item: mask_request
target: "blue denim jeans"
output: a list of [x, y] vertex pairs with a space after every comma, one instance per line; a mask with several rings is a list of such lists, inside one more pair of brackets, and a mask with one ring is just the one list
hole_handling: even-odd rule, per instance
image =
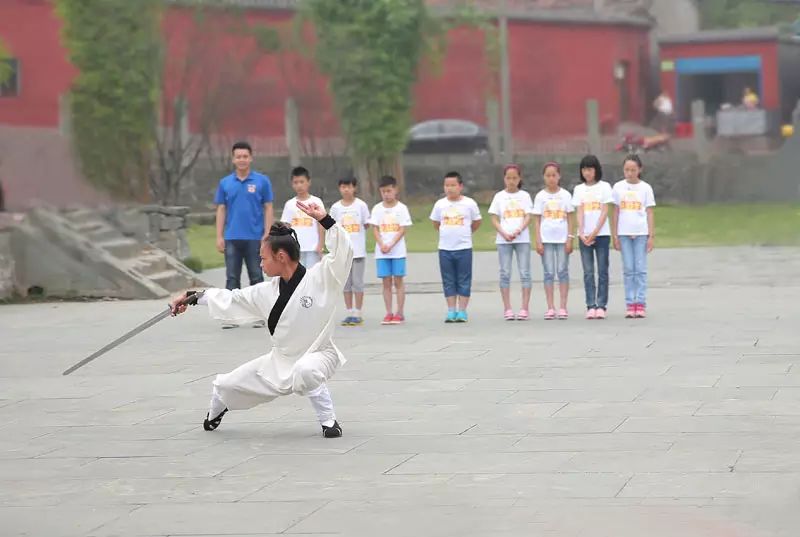
[[472, 248], [452, 251], [446, 250], [439, 250], [439, 261], [444, 293], [444, 297], [469, 297], [471, 293], [472, 269]]
[[[589, 246], [579, 243], [584, 276], [584, 283], [587, 309], [607, 308], [608, 300], [609, 276], [609, 258], [610, 236], [597, 236], [593, 244]], [[595, 283], [595, 257], [597, 268], [597, 283]]]
[[500, 273], [500, 288], [509, 288], [510, 284], [512, 265], [512, 258], [515, 253], [517, 260], [517, 264], [520, 275], [521, 286], [524, 288], [531, 288], [532, 284], [531, 275], [531, 248], [530, 243], [513, 243], [511, 244], [498, 244], [497, 247], [499, 257]]
[[634, 304], [640, 304], [646, 307], [647, 281], [647, 236], [620, 236], [621, 250], [622, 255], [626, 306], [630, 306]]
[[569, 279], [568, 264], [568, 256], [566, 252], [564, 243], [543, 243], [544, 253], [542, 257], [542, 261], [544, 274], [543, 278], [545, 285], [553, 285], [557, 274], [559, 283], [568, 283]]
[[261, 240], [225, 240], [226, 289], [232, 290], [241, 288], [241, 281], [242, 263], [245, 262], [251, 286], [264, 281], [263, 274], [260, 264], [261, 260], [260, 255]]

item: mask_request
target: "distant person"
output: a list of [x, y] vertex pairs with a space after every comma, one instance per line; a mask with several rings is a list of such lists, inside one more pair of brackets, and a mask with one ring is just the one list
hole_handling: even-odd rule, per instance
[[[397, 199], [397, 180], [391, 176], [383, 176], [378, 184], [382, 201], [373, 207], [370, 219], [376, 241], [375, 254], [377, 276], [382, 280], [384, 301], [386, 309], [386, 314], [382, 321], [383, 325], [401, 324], [405, 322], [404, 312], [405, 296], [404, 278], [406, 274], [406, 260], [407, 252], [405, 236], [408, 227], [413, 225], [408, 207]], [[392, 310], [393, 286], [397, 300], [397, 307], [394, 314]]]
[[300, 245], [300, 264], [309, 269], [321, 260], [324, 243], [325, 230], [319, 223], [299, 209], [296, 202], [300, 201], [308, 205], [316, 204], [324, 210], [324, 205], [321, 199], [310, 194], [311, 182], [310, 173], [305, 167], [296, 167], [291, 172], [291, 183], [296, 195], [285, 203], [281, 217], [281, 221], [288, 223], [295, 232]]
[[[603, 176], [602, 168], [596, 156], [587, 154], [580, 162], [579, 169], [581, 183], [576, 186], [573, 193], [572, 202], [576, 209], [577, 223], [577, 232], [584, 276], [584, 282], [586, 306], [586, 319], [605, 319], [608, 304], [609, 276], [610, 229], [608, 217], [609, 206], [612, 202], [612, 189], [610, 184], [602, 180]], [[597, 280], [595, 280], [595, 262], [597, 267]]]
[[663, 133], [671, 133], [672, 129], [674, 110], [674, 108], [672, 100], [667, 93], [662, 91], [653, 103], [657, 113], [656, 122], [656, 129]]
[[[529, 306], [532, 282], [531, 275], [531, 251], [529, 226], [533, 207], [531, 196], [527, 191], [521, 190], [523, 184], [520, 166], [511, 164], [504, 168], [504, 179], [505, 189], [495, 194], [488, 211], [491, 216], [493, 226], [497, 230], [496, 243], [499, 261], [499, 284], [504, 310], [504, 319], [508, 321], [520, 320], [524, 321], [529, 319]], [[516, 254], [522, 292], [522, 301], [520, 309], [516, 316], [512, 308], [510, 296], [510, 284], [513, 258]]]
[[445, 196], [434, 204], [430, 217], [434, 227], [439, 233], [438, 251], [440, 270], [448, 311], [445, 323], [468, 322], [467, 308], [471, 293], [473, 250], [472, 236], [481, 224], [481, 215], [477, 203], [471, 198], [463, 195], [463, 181], [459, 172], [448, 172], [444, 178], [444, 187]]
[[753, 110], [759, 108], [760, 100], [758, 96], [751, 88], [747, 87], [744, 91], [743, 96], [742, 103], [744, 107], [750, 110]]
[[[235, 171], [220, 180], [214, 201], [216, 205], [216, 243], [218, 251], [225, 255], [226, 277], [226, 290], [240, 289], [243, 260], [247, 268], [251, 286], [264, 281], [261, 265], [260, 251], [261, 243], [273, 223], [273, 193], [270, 179], [265, 175], [252, 171], [252, 147], [244, 141], [233, 144], [232, 159]], [[234, 328], [239, 325], [232, 323], [223, 323], [222, 328]], [[252, 326], [259, 328], [266, 326], [264, 321], [257, 321]]]
[[622, 252], [626, 310], [625, 318], [646, 318], [647, 272], [647, 254], [653, 251], [655, 234], [654, 225], [654, 212], [653, 208], [656, 204], [652, 187], [641, 179], [642, 163], [638, 155], [630, 155], [624, 160], [623, 167], [624, 179], [615, 184], [612, 191], [613, 201], [616, 208], [612, 215], [612, 223], [611, 230], [615, 249]]
[[357, 326], [363, 323], [362, 312], [364, 297], [364, 280], [366, 257], [366, 230], [369, 226], [370, 212], [366, 203], [356, 196], [357, 188], [357, 178], [352, 177], [339, 180], [338, 185], [342, 199], [333, 204], [329, 214], [337, 221], [348, 234], [353, 248], [353, 259], [352, 266], [343, 290], [347, 314], [341, 325], [346, 326]]
[[[560, 166], [554, 162], [547, 162], [543, 168], [544, 188], [535, 196], [533, 207], [536, 247], [537, 252], [542, 258], [544, 276], [544, 289], [548, 308], [544, 316], [545, 320], [564, 320], [568, 319], [569, 257], [573, 250], [574, 232], [572, 214], [574, 210], [571, 194], [560, 186]], [[554, 283], [556, 276], [559, 283], [559, 309], [556, 313], [554, 299]]]

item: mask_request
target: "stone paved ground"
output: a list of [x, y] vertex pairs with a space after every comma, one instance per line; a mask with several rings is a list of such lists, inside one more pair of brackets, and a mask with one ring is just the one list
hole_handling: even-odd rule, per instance
[[[639, 322], [620, 317], [621, 287], [612, 287], [613, 316], [605, 322], [504, 322], [498, 319], [499, 301], [496, 291], [476, 293], [469, 325], [442, 325], [442, 298], [434, 294], [435, 264], [430, 255], [412, 258], [418, 293], [408, 297], [408, 325], [381, 328], [379, 296], [368, 296], [368, 325], [337, 331], [338, 342], [350, 359], [330, 385], [346, 436], [336, 440], [322, 439], [308, 401], [293, 396], [249, 411], [230, 413], [214, 434], [201, 430], [211, 378], [266, 350], [266, 331], [246, 328], [224, 332], [201, 311], [160, 323], [72, 376], [62, 377], [60, 371], [159, 310], [162, 302], [100, 302], [0, 306], [0, 536], [328, 535], [365, 536], [739, 537], [796, 536], [799, 525], [800, 462], [795, 454], [800, 436], [800, 353], [797, 335], [800, 252], [786, 249], [659, 250], [652, 258], [651, 318]], [[496, 262], [491, 254], [476, 258], [476, 288], [492, 290]], [[571, 296], [573, 314], [580, 311], [581, 291]], [[539, 316], [543, 306], [537, 284], [534, 311]], [[613, 277], [619, 282], [617, 257]]]

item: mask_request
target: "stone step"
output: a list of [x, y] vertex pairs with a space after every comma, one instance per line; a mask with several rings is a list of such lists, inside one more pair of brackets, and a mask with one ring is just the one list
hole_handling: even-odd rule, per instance
[[89, 209], [76, 209], [78, 210], [73, 210], [62, 213], [67, 220], [76, 224], [81, 223], [87, 223], [93, 221], [102, 221], [102, 216], [97, 211]]
[[192, 285], [192, 282], [189, 282], [185, 276], [174, 270], [169, 269], [164, 271], [149, 275], [150, 280], [171, 292], [181, 291]]
[[119, 238], [96, 243], [96, 246], [104, 249], [117, 258], [124, 259], [135, 257], [141, 252], [141, 245], [135, 240], [128, 238]]
[[130, 267], [145, 275], [151, 275], [165, 271], [169, 268], [166, 257], [162, 253], [152, 252], [154, 253], [143, 254], [130, 260]]
[[125, 238], [123, 234], [118, 230], [110, 226], [106, 226], [91, 230], [85, 233], [88, 238], [94, 242], [99, 243], [107, 242], [112, 240]]
[[71, 227], [77, 231], [83, 233], [89, 233], [95, 230], [104, 228], [109, 226], [107, 223], [101, 220], [87, 220], [89, 221], [70, 222]]

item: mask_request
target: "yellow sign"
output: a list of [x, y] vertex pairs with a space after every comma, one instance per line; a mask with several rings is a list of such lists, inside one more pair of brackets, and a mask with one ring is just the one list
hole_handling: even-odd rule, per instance
[[673, 72], [675, 69], [675, 64], [674, 60], [663, 60], [661, 63], [661, 71], [664, 72]]

